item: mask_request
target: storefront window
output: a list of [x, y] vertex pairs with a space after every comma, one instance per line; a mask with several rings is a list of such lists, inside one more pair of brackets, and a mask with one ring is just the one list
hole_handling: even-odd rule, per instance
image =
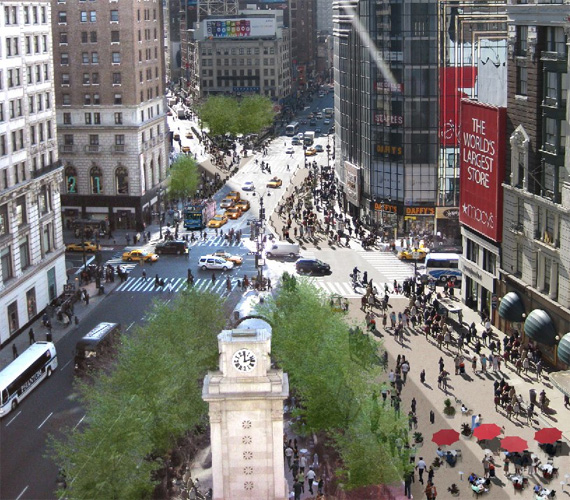
[[129, 188], [129, 183], [128, 172], [125, 167], [118, 167], [115, 172], [116, 188], [117, 194], [128, 194]]
[[67, 194], [78, 194], [77, 179], [77, 173], [74, 167], [67, 166], [65, 170], [65, 177], [67, 189]]
[[99, 167], [92, 167], [90, 172], [91, 186], [92, 194], [98, 194], [102, 193], [102, 173]]
[[37, 312], [36, 297], [35, 288], [32, 288], [26, 292], [26, 297], [28, 313], [28, 320], [31, 320], [36, 316]]

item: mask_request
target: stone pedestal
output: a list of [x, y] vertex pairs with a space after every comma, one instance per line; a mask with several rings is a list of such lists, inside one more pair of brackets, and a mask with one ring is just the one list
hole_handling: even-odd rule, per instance
[[287, 485], [284, 475], [283, 436], [283, 401], [288, 395], [288, 377], [280, 370], [270, 369], [271, 328], [267, 323], [257, 320], [254, 327], [247, 328], [247, 322], [239, 329], [222, 331], [218, 336], [220, 358], [219, 371], [211, 372], [205, 378], [202, 397], [209, 405], [211, 433], [212, 465], [214, 500], [287, 500]]

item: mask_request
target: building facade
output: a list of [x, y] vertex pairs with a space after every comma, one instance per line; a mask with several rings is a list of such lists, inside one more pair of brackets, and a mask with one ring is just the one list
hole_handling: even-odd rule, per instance
[[316, 75], [317, 51], [317, 0], [298, 0], [290, 2], [290, 8], [291, 46], [292, 77], [293, 87], [294, 91], [306, 89], [308, 84]]
[[48, 304], [62, 293], [66, 278], [65, 259], [60, 212], [60, 189], [62, 170], [58, 159], [51, 30], [51, 8], [48, 0], [0, 2], [1, 47], [0, 94], [0, 264], [1, 268], [0, 299], [0, 344], [4, 344], [31, 323]]
[[347, 0], [333, 3], [334, 38], [335, 113], [337, 176], [340, 180], [348, 209], [353, 216], [361, 217], [369, 223], [396, 226], [402, 231], [433, 231], [437, 190], [438, 96], [437, 3], [433, 1], [424, 2], [364, 0], [357, 2]]
[[59, 153], [64, 167], [64, 178], [62, 186], [62, 207], [64, 221], [67, 227], [77, 218], [109, 221], [111, 229], [125, 229], [142, 230], [145, 224], [150, 222], [158, 200], [157, 192], [166, 175], [168, 164], [168, 136], [164, 93], [165, 75], [162, 2], [154, 1], [64, 2], [53, 0], [53, 35]]
[[570, 318], [570, 183], [569, 175], [570, 157], [568, 102], [569, 74], [568, 48], [570, 29], [567, 2], [548, 3], [536, 2], [521, 4], [512, 2], [507, 7], [509, 22], [508, 115], [507, 135], [508, 139], [507, 174], [504, 184], [504, 216], [499, 314], [501, 328], [506, 331], [514, 327], [524, 333], [525, 340], [537, 343], [544, 357], [553, 363], [562, 366], [570, 366], [570, 357], [561, 358], [558, 354], [560, 342], [569, 330]]
[[[188, 61], [191, 66], [190, 73], [195, 76], [189, 81], [189, 93], [199, 99], [211, 95], [235, 95], [261, 94], [276, 100], [286, 98], [291, 92], [290, 57], [290, 46], [289, 29], [283, 26], [283, 11], [253, 10], [240, 12], [239, 16], [211, 17], [202, 20], [190, 34], [191, 40], [188, 52]], [[239, 34], [242, 28], [247, 35]]]

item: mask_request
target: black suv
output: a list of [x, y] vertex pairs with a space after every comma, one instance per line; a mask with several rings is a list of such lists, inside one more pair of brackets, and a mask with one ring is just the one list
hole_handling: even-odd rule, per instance
[[299, 274], [321, 274], [326, 275], [331, 274], [330, 265], [325, 263], [318, 259], [299, 259], [296, 263], [296, 269]]
[[177, 240], [169, 240], [162, 242], [158, 243], [155, 247], [155, 253], [160, 254], [172, 254], [181, 255], [187, 253], [187, 244], [185, 241]]

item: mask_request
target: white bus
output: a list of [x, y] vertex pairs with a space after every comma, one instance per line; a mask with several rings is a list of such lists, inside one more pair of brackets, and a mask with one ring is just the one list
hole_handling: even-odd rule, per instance
[[291, 137], [297, 135], [297, 134], [299, 130], [299, 123], [297, 122], [292, 122], [286, 126], [286, 135]]
[[425, 274], [427, 277], [428, 281], [441, 285], [450, 280], [456, 284], [456, 285], [460, 283], [462, 278], [462, 273], [459, 267], [459, 261], [460, 255], [456, 253], [433, 253], [431, 252], [427, 254], [425, 261]]
[[18, 405], [34, 388], [38, 386], [43, 379], [51, 376], [52, 372], [56, 369], [58, 365], [56, 349], [54, 344], [50, 342], [41, 341], [33, 344], [4, 369], [0, 373], [0, 418], [6, 415]]

